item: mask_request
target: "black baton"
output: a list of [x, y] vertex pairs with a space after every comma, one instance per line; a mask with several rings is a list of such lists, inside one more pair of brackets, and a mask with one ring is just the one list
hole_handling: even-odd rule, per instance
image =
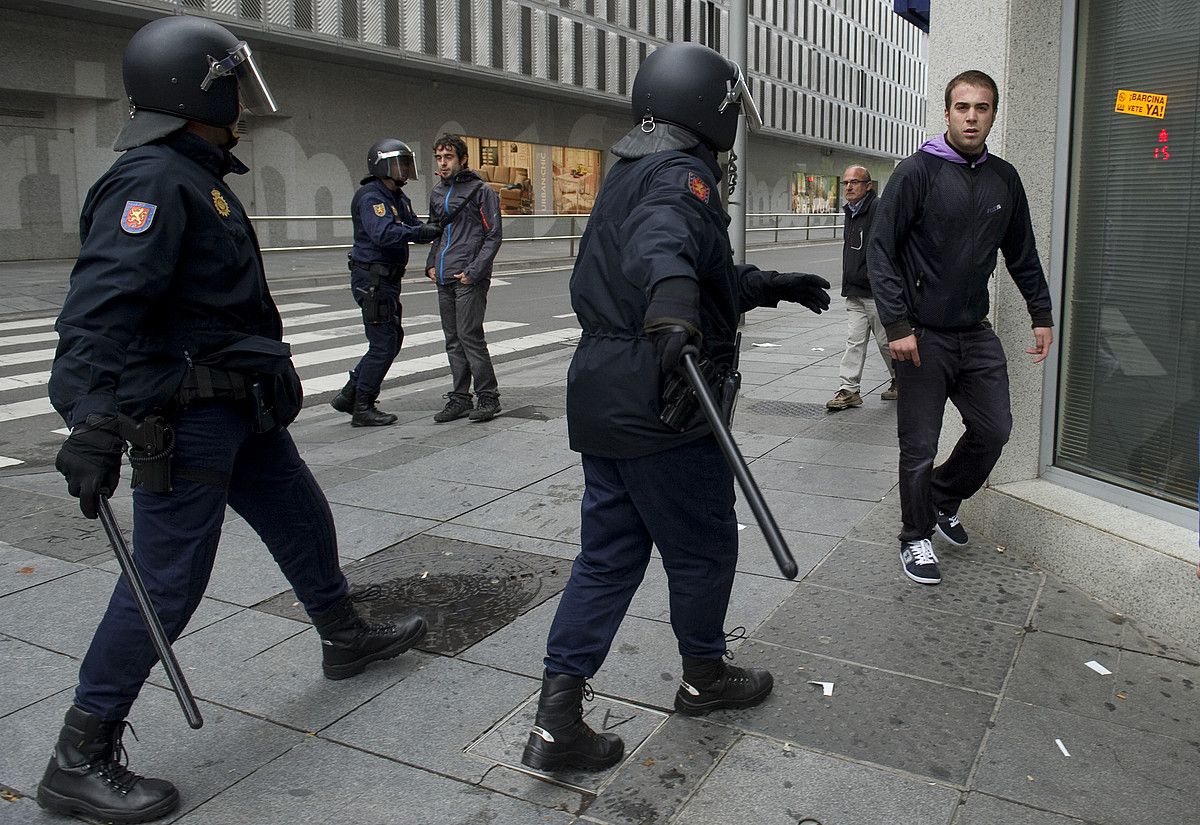
[[759, 524], [765, 539], [782, 574], [790, 581], [797, 576], [798, 567], [777, 524], [725, 422], [692, 353], [685, 352], [682, 359], [686, 374], [715, 437], [744, 494]]
[[99, 517], [121, 568], [126, 577], [151, 640], [190, 727], [194, 729], [202, 728], [203, 721], [199, 708], [183, 674], [152, 603], [141, 576], [134, 563], [132, 555], [106, 497], [100, 495]]

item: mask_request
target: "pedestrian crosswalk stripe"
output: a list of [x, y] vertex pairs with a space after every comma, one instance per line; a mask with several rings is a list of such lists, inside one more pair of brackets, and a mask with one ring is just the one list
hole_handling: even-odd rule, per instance
[[[400, 359], [394, 363], [387, 377], [393, 379], [426, 372], [449, 370], [446, 355], [442, 352], [411, 358], [403, 357], [409, 350], [444, 341], [442, 330], [436, 330], [406, 335]], [[564, 343], [578, 338], [580, 329], [573, 327], [488, 343], [493, 357], [545, 346]], [[299, 370], [333, 362], [357, 360], [366, 350], [366, 342], [360, 339], [350, 345], [294, 354], [293, 361]], [[47, 397], [43, 396], [0, 405], [0, 422], [17, 420], [55, 413]], [[362, 335], [360, 323], [289, 335], [287, 339], [294, 347]], [[0, 377], [0, 392], [45, 386], [49, 378], [48, 370]], [[345, 372], [339, 372], [301, 379], [306, 393], [311, 395], [339, 388], [345, 383]], [[34, 362], [48, 363], [53, 358], [53, 349], [0, 354], [0, 366]], [[527, 322], [491, 321], [484, 324], [485, 332], [492, 334], [528, 326]], [[329, 316], [337, 313], [317, 313], [313, 315], [302, 315], [287, 323], [289, 328], [332, 320]], [[405, 329], [439, 322], [439, 315], [424, 314], [404, 319]], [[359, 309], [345, 311], [346, 317], [361, 317]]]

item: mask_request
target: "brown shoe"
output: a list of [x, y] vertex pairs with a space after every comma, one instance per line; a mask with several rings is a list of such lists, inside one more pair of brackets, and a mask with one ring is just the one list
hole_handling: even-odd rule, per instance
[[887, 401], [894, 401], [898, 399], [899, 391], [896, 383], [893, 379], [888, 389], [881, 393], [881, 399]]
[[838, 390], [834, 397], [826, 403], [826, 409], [833, 411], [838, 411], [853, 407], [861, 406], [863, 402], [859, 391], [851, 391], [843, 388]]

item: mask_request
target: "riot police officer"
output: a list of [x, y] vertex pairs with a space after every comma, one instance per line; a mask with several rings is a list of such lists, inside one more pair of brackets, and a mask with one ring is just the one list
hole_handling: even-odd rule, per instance
[[350, 205], [355, 237], [349, 263], [353, 296], [362, 311], [368, 350], [350, 375], [350, 380], [329, 404], [339, 412], [352, 412], [352, 426], [382, 426], [396, 423], [397, 416], [378, 411], [375, 404], [381, 385], [402, 344], [403, 336], [400, 296], [402, 279], [409, 256], [408, 243], [428, 243], [440, 236], [443, 229], [435, 222], [421, 224], [402, 188], [407, 182], [418, 178], [413, 152], [404, 141], [386, 138], [375, 143], [368, 152], [368, 176], [362, 179]]
[[[322, 637], [323, 671], [331, 680], [355, 676], [370, 662], [399, 655], [425, 635], [425, 622], [416, 616], [396, 625], [368, 625], [357, 615], [338, 564], [334, 526], [328, 503], [285, 428], [301, 408], [301, 388], [267, 284], [251, 222], [223, 177], [248, 170], [233, 154], [241, 111], [272, 112], [276, 107], [248, 46], [216, 22], [192, 16], [170, 16], [153, 21], [134, 34], [124, 53], [124, 81], [133, 111], [114, 147], [124, 153], [90, 190], [81, 215], [81, 248], [58, 323], [59, 342], [49, 384], [50, 400], [72, 429], [55, 460], [86, 517], [117, 487], [125, 437], [132, 439], [135, 560], [166, 633], [175, 640], [199, 604], [211, 572], [227, 504], [253, 526], [290, 582]], [[80, 668], [79, 686], [37, 793], [40, 806], [110, 822], [144, 822], [166, 815], [178, 805], [179, 792], [166, 780], [143, 778], [124, 766], [122, 738], [126, 717], [157, 658], [126, 580], [122, 575]]]
[[661, 420], [664, 387], [671, 384], [685, 352], [696, 352], [714, 375], [732, 364], [739, 312], [793, 300], [818, 313], [829, 306], [828, 283], [815, 275], [766, 272], [733, 263], [727, 232], [728, 217], [717, 195], [721, 173], [716, 153], [732, 148], [740, 110], [755, 124], [758, 116], [738, 66], [699, 43], [660, 46], [645, 59], [634, 80], [631, 111], [638, 124], [611, 149], [620, 158], [605, 178], [584, 234], [570, 283], [572, 305], [584, 330], [567, 374], [567, 411], [570, 446], [581, 453], [585, 481], [581, 517], [581, 547], [550, 629], [537, 716], [521, 761], [534, 769], [605, 768], [622, 759], [623, 743], [615, 733], [596, 734], [581, 718], [585, 681], [599, 669], [649, 562], [652, 544], [658, 547], [668, 579], [671, 621], [682, 659], [683, 676], [673, 704], [680, 713], [699, 716], [721, 708], [749, 708], [765, 700], [774, 685], [770, 672], [727, 665], [724, 623], [737, 557], [733, 476], [700, 412], [669, 425]]

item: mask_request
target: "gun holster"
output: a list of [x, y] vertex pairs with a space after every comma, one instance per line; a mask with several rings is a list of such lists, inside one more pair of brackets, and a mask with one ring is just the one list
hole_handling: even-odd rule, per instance
[[[672, 429], [682, 433], [693, 423], [699, 409], [699, 402], [691, 385], [686, 376], [681, 371], [675, 371], [667, 381], [662, 391], [660, 421]], [[730, 373], [725, 368], [706, 358], [699, 361], [697, 365], [705, 381], [720, 400], [724, 409], [727, 377]], [[732, 396], [736, 399], [736, 386]], [[740, 374], [736, 380], [740, 385]]]
[[172, 491], [171, 460], [175, 447], [174, 432], [164, 415], [152, 414], [139, 422], [123, 414], [118, 418], [120, 435], [130, 443], [127, 452], [132, 470], [131, 488], [141, 485], [146, 492], [163, 493]]

